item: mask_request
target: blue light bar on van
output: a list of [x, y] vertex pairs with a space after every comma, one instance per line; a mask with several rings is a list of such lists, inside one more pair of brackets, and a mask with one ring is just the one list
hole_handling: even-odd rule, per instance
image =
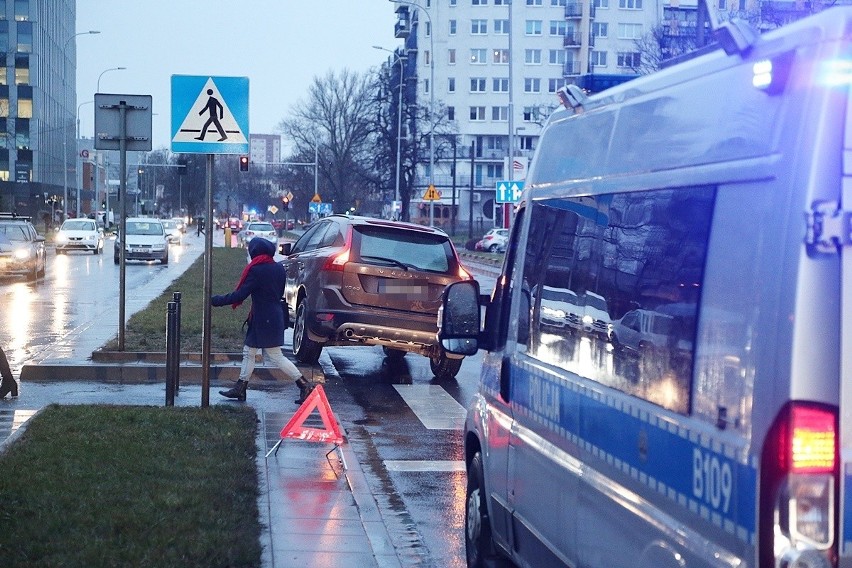
[[821, 83], [828, 86], [836, 86], [852, 84], [852, 62], [848, 59], [833, 59], [825, 62], [822, 67], [819, 78]]

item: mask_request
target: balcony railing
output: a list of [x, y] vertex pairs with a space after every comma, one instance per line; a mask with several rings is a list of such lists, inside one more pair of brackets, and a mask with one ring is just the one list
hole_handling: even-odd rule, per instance
[[564, 75], [568, 76], [581, 75], [581, 63], [578, 61], [567, 61], [564, 66]]
[[399, 19], [395, 25], [395, 38], [407, 38], [410, 34], [410, 22], [406, 19]]
[[570, 2], [566, 4], [565, 11], [565, 19], [573, 19], [582, 18], [582, 10], [583, 8], [582, 3], [576, 2]]
[[574, 31], [572, 32], [570, 31], [565, 34], [563, 42], [563, 47], [577, 47], [581, 46], [582, 40], [582, 33]]

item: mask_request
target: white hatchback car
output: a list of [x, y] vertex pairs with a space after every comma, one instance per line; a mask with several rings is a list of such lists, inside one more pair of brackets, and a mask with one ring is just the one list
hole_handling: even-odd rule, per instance
[[63, 254], [71, 250], [80, 250], [90, 252], [97, 255], [103, 253], [104, 241], [104, 237], [103, 230], [98, 227], [97, 222], [93, 219], [68, 219], [61, 225], [55, 237], [55, 246], [57, 254]]
[[277, 247], [278, 243], [278, 237], [277, 232], [271, 223], [265, 222], [248, 222], [238, 234], [238, 240], [241, 247], [247, 247], [249, 241], [257, 237], [264, 238], [270, 241]]
[[119, 265], [122, 243], [125, 247], [125, 260], [159, 260], [161, 264], [168, 264], [168, 256], [169, 252], [168, 237], [161, 221], [154, 218], [127, 218], [126, 223], [126, 236], [118, 234], [114, 247], [114, 263]]

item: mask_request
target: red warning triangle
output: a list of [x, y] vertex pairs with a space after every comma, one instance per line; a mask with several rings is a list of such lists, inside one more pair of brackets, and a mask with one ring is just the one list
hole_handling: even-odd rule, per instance
[[[332, 411], [322, 385], [316, 385], [294, 415], [283, 428], [280, 434], [281, 438], [290, 438], [323, 443], [333, 443], [339, 445], [343, 443], [344, 439], [336, 419]], [[325, 429], [323, 429], [302, 426], [304, 422], [315, 409], [318, 410]]]

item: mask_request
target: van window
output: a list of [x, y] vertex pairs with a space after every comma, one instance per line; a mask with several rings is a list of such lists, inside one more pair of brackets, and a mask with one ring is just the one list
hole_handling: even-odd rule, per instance
[[537, 359], [678, 412], [689, 413], [697, 316], [715, 194], [714, 188], [699, 187], [582, 197], [550, 199], [533, 202], [523, 270], [523, 288], [530, 294], [528, 328], [519, 333], [520, 348]]

